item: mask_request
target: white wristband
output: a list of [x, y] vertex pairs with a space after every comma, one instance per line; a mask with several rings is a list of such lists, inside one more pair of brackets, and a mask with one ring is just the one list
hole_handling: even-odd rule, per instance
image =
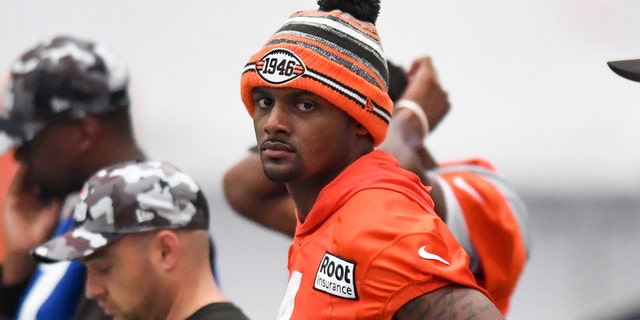
[[396, 109], [405, 108], [411, 110], [417, 117], [421, 123], [424, 135], [426, 136], [429, 131], [429, 124], [426, 115], [420, 105], [414, 101], [407, 99], [401, 99], [396, 102], [395, 107]]

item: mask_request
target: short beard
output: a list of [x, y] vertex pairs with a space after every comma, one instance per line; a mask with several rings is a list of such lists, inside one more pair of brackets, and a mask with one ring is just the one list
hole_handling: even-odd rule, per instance
[[270, 170], [263, 167], [264, 172], [268, 179], [274, 182], [279, 183], [284, 183], [291, 182], [294, 176], [291, 172], [291, 171]]

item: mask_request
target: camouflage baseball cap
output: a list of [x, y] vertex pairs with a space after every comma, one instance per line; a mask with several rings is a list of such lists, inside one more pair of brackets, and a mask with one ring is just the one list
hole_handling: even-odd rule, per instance
[[74, 224], [72, 230], [37, 247], [32, 253], [40, 261], [47, 262], [76, 259], [88, 256], [97, 250], [110, 244], [128, 234], [165, 229], [196, 229], [209, 230], [209, 215], [207, 202], [197, 183], [190, 177], [169, 163], [157, 161], [134, 161], [115, 165], [101, 170], [88, 179], [80, 193], [80, 202], [75, 205], [73, 213]]
[[25, 52], [11, 67], [9, 81], [5, 88], [0, 117], [0, 154], [17, 147], [33, 138], [45, 125], [56, 121], [67, 121], [81, 118], [88, 114], [98, 114], [129, 106], [128, 88], [128, 71], [126, 65], [102, 45], [66, 36], [58, 36], [39, 44]]

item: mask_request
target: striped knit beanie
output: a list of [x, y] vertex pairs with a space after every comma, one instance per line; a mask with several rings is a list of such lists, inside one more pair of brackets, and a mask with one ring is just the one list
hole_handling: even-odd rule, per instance
[[388, 81], [387, 65], [375, 24], [379, 9], [379, 1], [372, 0], [364, 1], [353, 0], [349, 1], [319, 0], [319, 10], [298, 11], [292, 14], [282, 27], [270, 38], [265, 46], [251, 57], [244, 68], [241, 80], [241, 97], [249, 113], [253, 117], [254, 103], [251, 95], [253, 87], [294, 88], [303, 90], [316, 94], [343, 110], [366, 128], [371, 135], [376, 146], [384, 140], [390, 119], [393, 105], [387, 93]]

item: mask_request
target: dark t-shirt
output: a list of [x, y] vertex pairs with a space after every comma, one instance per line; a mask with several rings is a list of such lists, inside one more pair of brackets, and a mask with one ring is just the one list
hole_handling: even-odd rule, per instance
[[186, 319], [184, 320], [250, 320], [238, 307], [233, 304], [229, 302], [219, 302], [217, 303], [212, 303], [205, 306], [200, 309]]

